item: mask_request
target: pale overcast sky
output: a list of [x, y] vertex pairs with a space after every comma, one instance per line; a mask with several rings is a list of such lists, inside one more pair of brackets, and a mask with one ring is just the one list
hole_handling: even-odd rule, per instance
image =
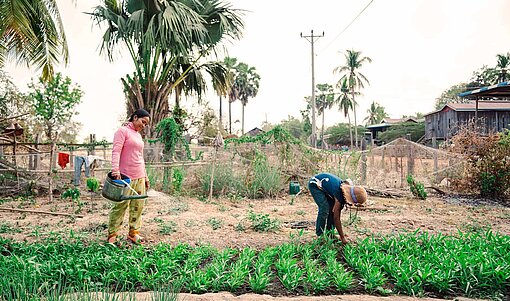
[[[496, 55], [510, 51], [510, 1], [503, 0], [288, 0], [230, 0], [232, 7], [246, 10], [244, 38], [227, 45], [229, 55], [256, 68], [261, 78], [258, 96], [250, 100], [246, 108], [245, 129], [249, 130], [265, 121], [277, 123], [291, 115], [301, 119], [300, 110], [305, 108], [304, 97], [311, 95], [311, 44], [299, 34], [310, 35], [311, 29], [316, 34], [325, 33], [315, 44], [315, 83], [335, 84], [340, 78], [332, 73], [334, 68], [345, 63], [342, 52], [348, 49], [359, 50], [373, 61], [360, 70], [371, 81], [358, 99], [358, 121], [362, 121], [371, 102], [375, 101], [385, 107], [391, 118], [433, 111], [436, 97], [452, 85], [468, 80], [473, 72], [484, 65], [496, 65]], [[75, 6], [70, 0], [57, 0], [67, 35], [71, 58], [69, 66], [59, 70], [81, 86], [85, 93], [76, 121], [83, 123], [82, 137], [94, 132], [98, 139], [111, 140], [114, 132], [125, 113], [124, 99], [120, 79], [134, 69], [127, 53], [119, 53], [118, 59], [112, 63], [98, 53], [102, 31], [93, 25], [90, 16], [83, 14], [101, 2], [97, 0], [79, 0]], [[23, 92], [32, 75], [26, 68], [10, 66], [7, 70]], [[326, 125], [332, 125], [346, 120], [336, 108], [326, 112]], [[241, 118], [241, 104], [233, 103], [233, 120]], [[209, 101], [214, 110], [218, 110], [218, 97], [211, 94]], [[365, 11], [344, 31], [348, 24], [371, 2]], [[228, 117], [226, 101], [224, 103], [224, 121]]]

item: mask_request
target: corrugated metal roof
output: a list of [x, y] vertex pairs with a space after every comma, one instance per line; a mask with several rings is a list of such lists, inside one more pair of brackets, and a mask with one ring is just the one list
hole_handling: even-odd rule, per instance
[[510, 98], [510, 81], [506, 81], [501, 83], [490, 86], [484, 87], [475, 90], [464, 92], [457, 95], [464, 98], [479, 98], [483, 97], [496, 98]]
[[[478, 111], [510, 111], [510, 101], [478, 101]], [[458, 111], [476, 111], [476, 102], [471, 102], [469, 103], [448, 103], [444, 105], [441, 109], [425, 114], [424, 116], [432, 115], [433, 114], [442, 111], [447, 107], [453, 110]]]

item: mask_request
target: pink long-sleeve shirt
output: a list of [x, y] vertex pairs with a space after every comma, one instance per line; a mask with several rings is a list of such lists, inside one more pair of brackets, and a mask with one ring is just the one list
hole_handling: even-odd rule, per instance
[[112, 172], [118, 172], [118, 171], [132, 179], [146, 178], [145, 162], [143, 156], [144, 143], [140, 134], [135, 129], [132, 122], [118, 129], [114, 134], [112, 154]]

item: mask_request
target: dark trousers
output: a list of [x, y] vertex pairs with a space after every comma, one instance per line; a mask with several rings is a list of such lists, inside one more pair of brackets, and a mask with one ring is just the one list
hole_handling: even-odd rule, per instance
[[327, 230], [334, 229], [334, 222], [332, 208], [333, 210], [334, 200], [328, 197], [329, 196], [317, 187], [317, 185], [313, 183], [309, 183], [308, 186], [310, 192], [314, 200], [318, 207], [318, 212], [316, 222], [316, 232], [317, 236], [321, 235]]

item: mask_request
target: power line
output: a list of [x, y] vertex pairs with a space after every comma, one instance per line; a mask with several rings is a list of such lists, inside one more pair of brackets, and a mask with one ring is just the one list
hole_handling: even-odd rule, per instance
[[371, 0], [356, 16], [338, 35], [324, 48], [319, 51], [321, 52], [328, 48], [334, 42], [338, 39], [340, 35], [344, 33], [357, 19], [373, 2], [375, 0]]

